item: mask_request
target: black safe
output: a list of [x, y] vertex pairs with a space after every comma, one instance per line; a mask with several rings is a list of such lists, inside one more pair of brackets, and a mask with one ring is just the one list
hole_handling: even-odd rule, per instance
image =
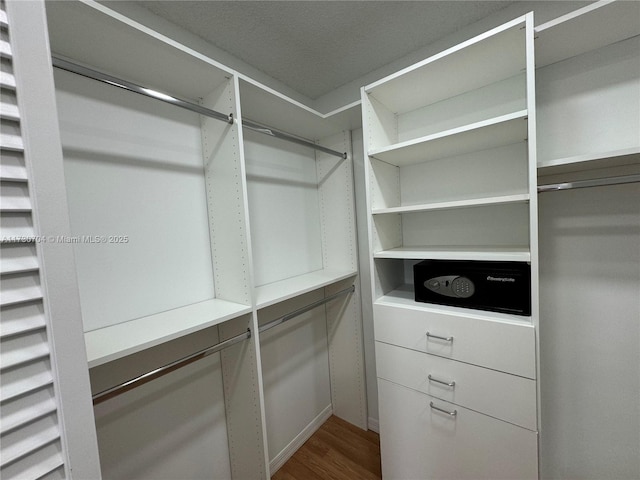
[[440, 260], [425, 260], [413, 266], [415, 301], [506, 313], [527, 316], [531, 314], [531, 295], [530, 264], [523, 262]]

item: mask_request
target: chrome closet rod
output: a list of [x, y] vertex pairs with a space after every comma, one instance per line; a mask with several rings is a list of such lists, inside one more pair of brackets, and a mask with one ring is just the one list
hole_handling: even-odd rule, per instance
[[224, 114], [181, 99], [159, 92], [90, 68], [74, 63], [56, 56], [52, 54], [52, 63], [54, 67], [111, 85], [148, 97], [168, 103], [196, 113], [232, 124], [234, 120], [232, 114]]
[[288, 321], [319, 306], [327, 303], [341, 296], [346, 295], [355, 291], [355, 287], [353, 284], [352, 286], [308, 305], [263, 325], [258, 328], [259, 334]]
[[153, 380], [206, 357], [251, 337], [251, 333], [248, 329], [247, 331], [199, 351], [179, 359], [146, 373], [95, 394], [92, 397], [94, 406], [102, 402]]
[[631, 183], [640, 182], [640, 174], [611, 177], [607, 177], [595, 179], [574, 181], [570, 182], [543, 185], [539, 185], [537, 189], [539, 193], [554, 191], [565, 190], [577, 188], [586, 188], [591, 187], [613, 185]]
[[319, 151], [345, 159], [347, 158], [347, 152], [339, 152], [298, 137], [262, 124], [253, 121], [245, 118], [242, 118], [242, 126], [251, 130], [277, 138], [309, 147]]
[[[233, 114], [226, 114], [209, 109], [188, 101], [184, 100], [153, 90], [94, 69], [83, 66], [52, 54], [52, 66], [73, 73], [135, 93], [171, 104], [202, 115], [223, 121], [230, 124], [234, 123]], [[242, 119], [242, 126], [258, 132], [291, 142], [306, 146], [344, 159], [348, 158], [346, 152], [339, 152], [265, 125], [246, 119]]]

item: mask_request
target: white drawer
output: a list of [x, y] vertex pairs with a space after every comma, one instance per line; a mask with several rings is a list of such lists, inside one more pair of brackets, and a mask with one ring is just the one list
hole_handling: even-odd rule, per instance
[[[375, 340], [458, 360], [469, 363], [533, 379], [536, 379], [535, 344], [535, 331], [532, 325], [503, 322], [476, 314], [465, 315], [443, 311], [409, 308], [375, 304], [374, 312]], [[451, 338], [449, 341], [433, 337]]]
[[[413, 479], [497, 480], [502, 479], [534, 480], [538, 478], [537, 455], [537, 433], [443, 401], [381, 379], [378, 384], [379, 390], [380, 434], [383, 479]], [[436, 410], [430, 406], [431, 401], [434, 406], [450, 412], [456, 411], [455, 417]]]
[[537, 430], [536, 415], [536, 382], [533, 380], [439, 357], [376, 341], [376, 365], [378, 377], [394, 382], [456, 404], [521, 426], [533, 430]]

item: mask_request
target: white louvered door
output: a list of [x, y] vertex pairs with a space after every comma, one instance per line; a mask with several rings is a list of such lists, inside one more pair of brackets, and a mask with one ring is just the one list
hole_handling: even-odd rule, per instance
[[[2, 1], [0, 12], [1, 102], [0, 106], [1, 128], [0, 207], [1, 211], [0, 278], [0, 392], [1, 432], [0, 477], [4, 480], [79, 478], [100, 478], [95, 443], [95, 430], [91, 413], [87, 370], [81, 331], [79, 336], [76, 323], [56, 314], [69, 308], [57, 306], [69, 302], [72, 309], [77, 290], [76, 282], [58, 282], [58, 277], [67, 273], [56, 268], [57, 261], [69, 262], [69, 249], [63, 245], [58, 250], [48, 237], [49, 247], [41, 244], [51, 222], [60, 222], [60, 215], [50, 215], [56, 209], [66, 215], [66, 200], [58, 203], [58, 197], [50, 192], [64, 192], [64, 186], [54, 184], [56, 177], [44, 178], [48, 168], [59, 168], [58, 176], [62, 178], [61, 162], [52, 161], [44, 167], [36, 164], [60, 157], [59, 143], [46, 141], [58, 138], [57, 123], [42, 124], [55, 116], [54, 102], [44, 103], [42, 111], [33, 110], [53, 86], [47, 56], [46, 31], [44, 27], [44, 4], [37, 2], [16, 2], [7, 6]], [[64, 366], [70, 360], [79, 366], [74, 372]], [[15, 40], [29, 38], [18, 49]], [[34, 82], [40, 82], [34, 96]], [[36, 184], [45, 188], [36, 193]], [[22, 52], [21, 60], [17, 61], [18, 51]], [[78, 420], [85, 424], [78, 429]], [[86, 444], [78, 451], [79, 444]]]

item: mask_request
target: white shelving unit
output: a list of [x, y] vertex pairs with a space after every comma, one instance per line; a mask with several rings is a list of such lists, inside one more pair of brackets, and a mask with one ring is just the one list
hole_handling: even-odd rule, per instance
[[[98, 236], [117, 239], [96, 245], [73, 239], [88, 360], [94, 394], [212, 345], [250, 331], [250, 337], [200, 362], [109, 400], [94, 409], [104, 476], [179, 475], [178, 471], [197, 464], [196, 477], [267, 478], [308, 438], [328, 415], [334, 414], [366, 429], [366, 414], [350, 130], [361, 123], [358, 102], [325, 116], [94, 1], [47, 3], [50, 44], [54, 56], [141, 86], [147, 94], [162, 100], [169, 96], [233, 117], [231, 123], [185, 110], [65, 71], [54, 69], [73, 237]], [[129, 457], [152, 439], [129, 432], [145, 420], [136, 411], [136, 402], [152, 402], [149, 411], [159, 418], [157, 433], [167, 445], [180, 445], [181, 456]], [[242, 127], [244, 119], [345, 154], [346, 159]], [[260, 332], [259, 326], [351, 287], [354, 293], [341, 295], [284, 326]], [[193, 439], [185, 444], [172, 422], [182, 417]], [[281, 396], [300, 400], [283, 414], [278, 408]], [[185, 408], [189, 394], [211, 399]], [[202, 450], [216, 444], [215, 453], [201, 463]], [[203, 425], [193, 425], [189, 418], [207, 417]], [[171, 392], [154, 403], [154, 391]], [[279, 353], [296, 350], [284, 359]]]
[[[383, 477], [517, 478], [537, 478], [537, 375], [535, 330], [537, 326], [537, 231], [535, 97], [533, 82], [533, 16], [526, 15], [365, 87], [362, 91], [365, 159], [370, 237], [370, 253], [379, 396]], [[532, 316], [509, 315], [415, 302], [412, 265], [424, 259], [523, 262], [532, 265]], [[469, 380], [490, 372], [512, 398], [513, 412], [492, 410], [483, 387]], [[465, 449], [482, 449], [497, 460], [482, 466], [467, 460]], [[477, 422], [486, 421], [482, 441], [466, 431]], [[446, 455], [436, 447], [447, 442], [448, 450], [461, 455]], [[479, 416], [473, 419], [464, 409], [474, 410]], [[423, 368], [406, 368], [409, 361]], [[506, 458], [519, 458], [517, 465]]]

